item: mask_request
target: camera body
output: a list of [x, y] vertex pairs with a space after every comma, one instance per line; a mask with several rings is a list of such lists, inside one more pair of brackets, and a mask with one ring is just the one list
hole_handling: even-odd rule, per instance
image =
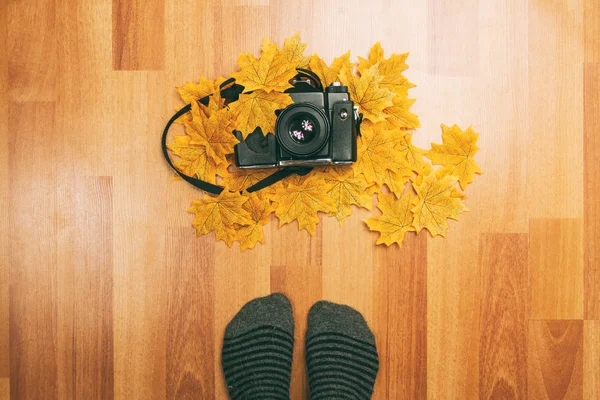
[[279, 111], [276, 123], [275, 134], [263, 135], [259, 127], [244, 140], [238, 131], [234, 132], [240, 143], [235, 146], [235, 165], [240, 168], [272, 168], [294, 166], [348, 165], [357, 160], [357, 114], [347, 88], [338, 82], [334, 82], [324, 92], [312, 90], [306, 85], [307, 90], [301, 90], [302, 85], [297, 85], [295, 90], [288, 92], [294, 103]]

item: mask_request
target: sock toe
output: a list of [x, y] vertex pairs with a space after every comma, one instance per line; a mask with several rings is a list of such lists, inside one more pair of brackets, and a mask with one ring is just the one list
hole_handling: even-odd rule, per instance
[[306, 339], [306, 360], [311, 396], [311, 400], [338, 398], [371, 399], [374, 385], [379, 366], [378, 357], [374, 336], [362, 315], [351, 307], [320, 300], [309, 311]]
[[308, 319], [308, 327], [307, 336], [317, 335], [323, 333], [340, 333], [375, 345], [375, 338], [366, 321], [361, 313], [349, 306], [325, 301], [319, 301], [312, 306], [309, 312]]
[[254, 299], [245, 304], [226, 327], [225, 334], [225, 339], [238, 336], [258, 327], [269, 326], [280, 329], [293, 335], [294, 329], [294, 324], [291, 304], [288, 298], [280, 293], [274, 293], [267, 296]]

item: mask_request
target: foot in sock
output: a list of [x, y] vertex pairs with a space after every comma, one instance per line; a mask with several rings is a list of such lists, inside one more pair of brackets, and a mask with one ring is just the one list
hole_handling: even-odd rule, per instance
[[374, 336], [363, 317], [359, 312], [350, 307], [325, 301], [316, 302], [309, 312], [306, 339], [306, 361], [310, 388], [311, 400], [336, 399], [371, 399], [374, 385], [379, 366], [378, 356]]
[[222, 353], [222, 364], [228, 391], [232, 400], [245, 399], [289, 399], [290, 378], [293, 352], [294, 334], [294, 324], [290, 302], [284, 295], [277, 293], [265, 297], [254, 299], [242, 307], [226, 328]]

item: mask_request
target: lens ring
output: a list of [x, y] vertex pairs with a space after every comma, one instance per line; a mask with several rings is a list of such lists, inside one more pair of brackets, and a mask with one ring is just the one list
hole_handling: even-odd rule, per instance
[[[326, 143], [329, 137], [329, 122], [327, 117], [323, 110], [310, 103], [294, 103], [283, 110], [277, 118], [276, 127], [276, 136], [279, 143], [287, 152], [300, 157], [305, 157], [315, 153], [321, 149]], [[294, 125], [299, 122], [309, 121], [314, 125], [310, 139], [294, 135], [290, 128]]]

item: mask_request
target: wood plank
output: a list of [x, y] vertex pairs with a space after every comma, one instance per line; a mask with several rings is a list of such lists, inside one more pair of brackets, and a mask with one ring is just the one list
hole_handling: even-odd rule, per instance
[[[528, 223], [529, 207], [527, 197], [529, 139], [528, 134], [528, 69], [527, 58], [521, 55], [527, 53], [528, 20], [527, 16], [528, 4], [521, 0], [504, 1], [480, 2], [479, 35], [481, 77], [469, 92], [475, 91], [478, 103], [467, 103], [464, 95], [467, 82], [456, 83], [449, 94], [444, 93], [445, 104], [440, 104], [440, 109], [448, 110], [452, 101], [464, 103], [457, 106], [456, 116], [444, 116], [441, 120], [451, 123], [464, 121], [465, 127], [472, 123], [475, 130], [480, 133], [478, 145], [481, 149], [474, 158], [484, 172], [482, 176], [477, 175], [466, 191], [469, 204], [486, 205], [482, 207], [471, 207], [481, 231], [487, 232], [528, 233]], [[433, 121], [436, 135], [439, 135], [439, 119]], [[474, 111], [483, 115], [480, 119], [470, 115]], [[427, 118], [428, 113], [424, 111], [421, 118]], [[505, 25], [510, 19], [510, 29]], [[439, 143], [439, 137], [432, 141]]]
[[556, 321], [534, 320], [529, 322], [527, 363], [528, 367], [528, 398], [543, 399], [583, 399], [583, 321]]
[[292, 366], [291, 389], [291, 397], [295, 399], [308, 399], [309, 388], [306, 372], [304, 352], [305, 344], [305, 337], [308, 311], [315, 302], [322, 299], [322, 238], [323, 230], [321, 225], [317, 226], [315, 236], [311, 236], [305, 231], [298, 231], [297, 224], [289, 224], [279, 229], [274, 229], [278, 221], [273, 217], [271, 233], [273, 250], [271, 259], [270, 278], [271, 292], [282, 292], [291, 300], [294, 315], [295, 329], [294, 357]]
[[[215, 46], [214, 51], [214, 67], [216, 76], [228, 76], [239, 68], [237, 64], [240, 53], [250, 52], [259, 57], [263, 37], [273, 38], [269, 19], [276, 17], [271, 12], [271, 7], [262, 0], [234, 0], [226, 2], [220, 2], [221, 7], [215, 9], [215, 18], [214, 23], [221, 28], [216, 30], [215, 37], [216, 42], [231, 44], [227, 46]], [[228, 28], [230, 21], [236, 21], [240, 26], [244, 26], [243, 30], [238, 31]], [[281, 46], [284, 43], [277, 43]]]
[[598, 135], [598, 126], [600, 126], [600, 63], [590, 64], [585, 63], [584, 68], [584, 151], [584, 248], [585, 312], [585, 319], [600, 319], [600, 245], [600, 194], [600, 169], [597, 158], [600, 151], [600, 139]]
[[583, 221], [579, 219], [531, 219], [530, 225], [529, 266], [530, 306], [530, 319], [583, 319]]
[[595, 0], [584, 0], [584, 39], [585, 63], [600, 63], [600, 4]]
[[81, 177], [71, 170], [61, 169], [57, 184], [57, 213], [54, 217], [58, 228], [57, 247], [57, 340], [58, 398], [114, 398], [113, 333], [113, 185], [112, 177]]
[[436, 238], [428, 240], [427, 247], [428, 256], [427, 271], [427, 391], [428, 398], [477, 398], [479, 393], [479, 351], [481, 280], [478, 249], [479, 232], [472, 212], [461, 216], [460, 223], [450, 223], [450, 231], [446, 238]]
[[[10, 385], [13, 398], [39, 398], [52, 399], [57, 398], [57, 301], [57, 262], [56, 177], [54, 118], [54, 103], [10, 103], [8, 124], [11, 134], [9, 138], [9, 229], [10, 233], [9, 266], [10, 287], [9, 292], [10, 321]], [[30, 133], [44, 131], [45, 135], [35, 135]]]
[[[114, 185], [114, 200], [113, 221], [115, 246], [114, 259], [114, 338], [115, 398], [146, 399], [166, 396], [166, 356], [168, 327], [165, 323], [168, 317], [167, 298], [166, 240], [165, 236], [166, 218], [164, 211], [167, 201], [166, 190], [171, 174], [160, 160], [162, 156], [161, 150], [156, 141], [164, 123], [157, 117], [163, 113], [163, 74], [154, 72], [120, 72], [114, 74], [114, 83], [121, 95], [115, 97], [111, 113], [113, 121], [112, 140], [117, 151], [113, 151]], [[131, 113], [122, 110], [136, 110]]]
[[65, 0], [58, 3], [56, 13], [61, 16], [56, 20], [58, 41], [57, 52], [62, 64], [57, 73], [57, 84], [60, 90], [57, 96], [56, 113], [57, 132], [61, 134], [62, 169], [77, 175], [102, 176], [113, 176], [114, 144], [112, 138], [113, 119], [111, 114], [114, 104], [116, 92], [113, 88], [111, 45], [111, 0]]
[[163, 69], [165, 62], [164, 33], [164, 0], [143, 3], [135, 0], [112, 0], [112, 44], [113, 70], [159, 70]]
[[[268, 295], [271, 291], [270, 284], [270, 265], [269, 261], [272, 257], [272, 249], [270, 245], [259, 245], [251, 251], [240, 252], [239, 243], [230, 249], [222, 242], [217, 242], [215, 246], [215, 261], [214, 265], [215, 293], [214, 311], [215, 349], [214, 367], [215, 371], [215, 393], [214, 398], [228, 398], [221, 363], [221, 353], [225, 327], [244, 304], [255, 298]], [[270, 244], [273, 239], [268, 225], [264, 228], [265, 242]], [[207, 236], [214, 241], [214, 233]]]
[[479, 0], [462, 0], [455, 2], [446, 2], [442, 0], [427, 0], [428, 22], [428, 32], [429, 36], [427, 41], [429, 58], [428, 72], [433, 75], [450, 76], [478, 76], [480, 72], [479, 59], [479, 47], [472, 44], [478, 42], [479, 29], [477, 24], [472, 22], [479, 18]]
[[529, 2], [528, 62], [529, 94], [528, 98], [529, 110], [529, 161], [528, 181], [529, 201], [529, 213], [531, 218], [581, 218], [583, 214], [583, 157], [583, 120], [583, 72], [581, 67], [583, 60], [583, 0], [533, 0]]
[[583, 369], [584, 373], [583, 382], [584, 387], [583, 394], [584, 399], [596, 400], [600, 399], [600, 320], [595, 320], [593, 321], [584, 321], [584, 337], [583, 352], [584, 364]]
[[[7, 46], [1, 46], [0, 51], [0, 226], [9, 227], [9, 216], [8, 212], [9, 204], [9, 145], [8, 122], [8, 84], [8, 65]], [[0, 229], [0, 379], [10, 377], [9, 346], [9, 229]], [[0, 41], [6, 43], [7, 37], [7, 14], [4, 10], [0, 15]]]
[[374, 398], [415, 399], [427, 398], [427, 236], [409, 234], [405, 237], [402, 247], [394, 246], [389, 247], [379, 246], [374, 250], [374, 276], [373, 285], [374, 309], [371, 326], [375, 334], [380, 360], [380, 369], [376, 382]]
[[528, 236], [524, 234], [482, 234], [480, 238], [479, 255], [479, 262], [481, 266], [481, 311], [479, 369], [479, 397], [483, 399], [498, 398], [523, 399], [527, 398], [527, 373], [523, 367], [527, 360], [528, 292], [527, 279]]
[[35, 0], [23, 3], [15, 1], [8, 2], [2, 7], [8, 18], [8, 38], [5, 42], [8, 48], [9, 94], [10, 100], [18, 102], [31, 101], [44, 102], [53, 101], [57, 98], [56, 81], [57, 63], [55, 17], [55, 0]]
[[321, 224], [322, 228], [322, 261], [323, 299], [351, 306], [363, 314], [368, 323], [371, 319], [373, 310], [374, 248], [376, 233], [370, 232], [362, 220], [371, 216], [369, 210], [353, 208], [353, 213], [344, 223], [341, 229], [337, 220], [326, 216], [322, 216]]
[[[164, 66], [168, 88], [172, 89], [173, 99], [177, 100], [176, 105], [182, 104], [175, 90], [175, 86], [182, 86], [183, 82], [196, 81], [201, 76], [211, 80], [221, 75], [228, 76], [228, 71], [232, 70], [233, 64], [226, 69], [215, 69], [215, 63], [222, 61], [214, 56], [218, 51], [222, 53], [222, 46], [214, 46], [222, 40], [216, 38], [223, 32], [228, 30], [221, 26], [218, 18], [222, 6], [220, 2], [199, 2], [191, 0], [165, 0], [164, 30], [165, 40], [165, 60], [179, 60], [175, 62], [166, 62]], [[186, 10], [183, 14], [180, 10]]]
[[214, 328], [214, 240], [206, 236], [198, 239], [186, 228], [171, 228], [167, 232], [166, 244], [169, 294], [168, 303], [169, 318], [167, 338], [166, 370], [167, 374], [167, 398], [210, 398], [214, 392]]
[[0, 378], [0, 399], [9, 399], [10, 397], [10, 379], [8, 378]]
[[[304, 265], [294, 264], [292, 260], [288, 260], [289, 264], [271, 266], [271, 275], [270, 279], [271, 291], [284, 293], [290, 299], [293, 308], [295, 327], [294, 355], [292, 368], [291, 387], [291, 398], [298, 399], [308, 399], [309, 389], [306, 371], [304, 350], [308, 311], [313, 304], [322, 299], [322, 292], [321, 265]], [[272, 260], [274, 262], [283, 260]]]

